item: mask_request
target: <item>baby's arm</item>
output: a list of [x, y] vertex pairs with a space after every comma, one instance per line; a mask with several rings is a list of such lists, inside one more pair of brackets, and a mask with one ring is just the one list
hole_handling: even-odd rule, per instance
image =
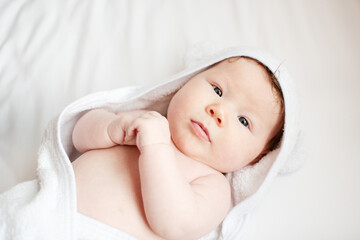
[[109, 124], [116, 118], [116, 115], [101, 109], [96, 109], [88, 112], [81, 117], [76, 123], [73, 130], [72, 137], [73, 143], [76, 149], [81, 152], [85, 152], [92, 149], [106, 148], [116, 145], [109, 136], [107, 129]]
[[174, 148], [171, 142], [170, 134], [167, 119], [155, 112], [147, 112], [136, 119], [133, 123], [128, 126], [127, 138], [136, 138], [136, 143], [140, 151], [139, 167], [141, 182], [141, 187], [144, 206], [147, 219], [154, 232], [166, 239], [196, 239], [215, 228], [225, 216], [230, 206], [230, 190], [228, 182], [222, 174], [217, 172], [204, 176], [198, 178], [189, 183], [183, 174], [176, 158]]
[[197, 239], [214, 229], [219, 225], [229, 210], [230, 204], [230, 189], [227, 180], [220, 174], [211, 174], [200, 177], [188, 183], [174, 160], [175, 157], [171, 149], [166, 146], [151, 146], [144, 148], [141, 152], [139, 166], [141, 174], [141, 184], [144, 206], [147, 219], [154, 232], [166, 239]]
[[130, 122], [146, 111], [141, 110], [129, 112], [121, 112], [116, 114], [112, 112], [107, 111], [103, 109], [96, 109], [88, 112], [81, 117], [76, 123], [73, 130], [72, 136], [72, 140], [75, 147], [79, 152], [85, 152], [92, 149], [109, 148], [119, 144], [123, 144], [134, 145], [135, 143], [133, 139], [130, 141], [125, 142], [125, 134], [124, 130], [127, 126], [123, 125]]
[[92, 110], [80, 118], [74, 127], [73, 136], [74, 146], [81, 152], [99, 148], [108, 148], [120, 144], [137, 145], [140, 151], [139, 167], [141, 182], [141, 188], [145, 212], [147, 220], [154, 232], [166, 239], [196, 239], [215, 228], [225, 216], [229, 208], [230, 202], [230, 190], [228, 182], [221, 173], [215, 173], [200, 177], [189, 183], [178, 165], [171, 139], [167, 119], [156, 112], [138, 111], [115, 114], [104, 110]]

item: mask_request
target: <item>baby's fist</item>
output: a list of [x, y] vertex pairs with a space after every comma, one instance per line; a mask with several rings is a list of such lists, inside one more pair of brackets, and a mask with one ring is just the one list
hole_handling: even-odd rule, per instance
[[171, 140], [170, 136], [169, 125], [168, 120], [163, 116], [159, 113], [155, 111], [147, 111], [136, 118], [129, 127], [126, 132], [125, 142], [130, 141], [130, 139], [136, 136], [136, 144], [140, 151], [143, 147], [158, 144], [169, 144]]

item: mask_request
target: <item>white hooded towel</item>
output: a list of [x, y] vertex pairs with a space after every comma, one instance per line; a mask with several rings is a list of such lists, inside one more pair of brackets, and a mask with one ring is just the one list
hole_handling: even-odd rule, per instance
[[39, 152], [38, 161], [37, 178], [31, 181], [21, 183], [4, 193], [0, 195], [0, 239], [79, 239], [77, 228], [79, 224], [77, 216], [75, 180], [71, 162], [77, 154], [73, 146], [71, 136], [73, 127], [76, 121], [88, 110], [101, 107], [115, 112], [142, 109], [156, 110], [165, 115], [170, 99], [176, 91], [194, 75], [215, 63], [230, 57], [239, 56], [247, 56], [258, 60], [268, 67], [277, 77], [282, 89], [285, 103], [285, 125], [280, 147], [266, 155], [256, 164], [226, 175], [232, 187], [232, 208], [220, 226], [202, 239], [239, 239], [249, 214], [261, 199], [276, 175], [293, 171], [299, 167], [301, 162], [299, 156], [299, 132], [297, 101], [296, 93], [291, 78], [281, 63], [268, 55], [258, 50], [246, 48], [209, 49], [205, 46], [198, 46], [190, 52], [185, 70], [171, 77], [165, 82], [148, 90], [134, 87], [123, 88], [89, 95], [67, 106], [55, 120], [50, 123], [44, 135]]

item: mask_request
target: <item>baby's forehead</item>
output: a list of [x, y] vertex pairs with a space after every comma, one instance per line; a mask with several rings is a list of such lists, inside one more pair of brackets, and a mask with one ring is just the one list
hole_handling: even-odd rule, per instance
[[210, 74], [228, 75], [232, 75], [232, 77], [226, 78], [229, 80], [240, 81], [244, 79], [248, 79], [251, 80], [248, 75], [250, 75], [254, 78], [255, 77], [268, 80], [267, 81], [271, 80], [271, 76], [272, 72], [264, 65], [260, 62], [258, 60], [247, 57], [242, 56], [240, 57], [233, 57], [225, 59], [216, 63], [208, 68], [204, 70]]
[[[281, 105], [283, 105], [284, 104], [283, 99], [283, 95], [282, 90], [277, 78], [273, 72], [270, 68], [260, 61], [254, 58], [246, 56], [238, 56], [234, 57], [231, 57], [220, 61], [213, 65], [215, 71], [221, 69], [221, 66], [226, 64], [229, 65], [233, 63], [239, 63], [236, 65], [244, 70], [244, 72], [251, 71], [255, 69], [257, 73], [261, 73], [263, 79], [267, 79], [265, 83], [270, 83], [272, 89], [274, 94], [280, 101]], [[244, 63], [246, 64], [240, 64], [242, 63], [240, 62]]]

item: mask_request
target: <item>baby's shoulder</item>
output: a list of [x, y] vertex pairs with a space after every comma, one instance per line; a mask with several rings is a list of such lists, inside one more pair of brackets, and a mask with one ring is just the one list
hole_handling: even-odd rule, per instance
[[182, 161], [181, 168], [182, 166], [183, 171], [187, 178], [190, 183], [197, 183], [201, 181], [203, 185], [204, 184], [212, 185], [214, 186], [225, 187], [229, 186], [230, 189], [229, 183], [224, 174], [202, 163], [192, 159], [188, 160], [190, 161]]
[[208, 174], [201, 175], [193, 180], [192, 183], [193, 184], [197, 184], [206, 185], [213, 188], [218, 188], [223, 190], [227, 193], [231, 192], [230, 191], [230, 184], [224, 174], [214, 170], [207, 173]]
[[229, 209], [231, 202], [231, 190], [230, 183], [222, 173], [215, 170], [207, 172], [207, 174], [201, 175], [190, 182], [190, 187], [191, 185], [193, 192], [200, 196], [199, 201], [201, 201], [201, 205], [205, 206], [205, 209], [213, 209], [217, 208], [215, 215], [224, 216]]

